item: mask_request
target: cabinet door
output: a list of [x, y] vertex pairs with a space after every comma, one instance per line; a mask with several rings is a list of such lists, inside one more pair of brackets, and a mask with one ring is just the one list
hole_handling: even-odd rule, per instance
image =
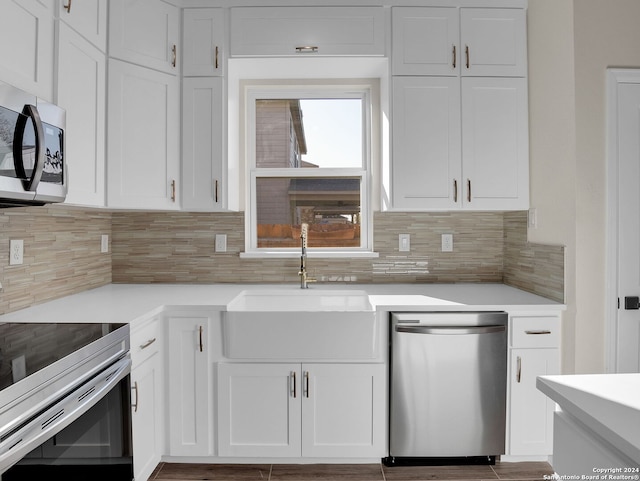
[[461, 174], [460, 103], [459, 80], [453, 77], [393, 77], [393, 105], [392, 188], [393, 208], [398, 209], [416, 210], [427, 209], [456, 209], [461, 205]]
[[160, 373], [160, 354], [155, 354], [137, 367], [131, 372], [132, 404], [132, 426], [134, 473], [135, 479], [148, 479], [160, 460], [162, 443], [162, 430], [161, 426], [162, 414], [162, 407], [160, 403], [163, 394]]
[[461, 34], [462, 66], [461, 70], [462, 75], [477, 76], [502, 76], [525, 77], [527, 73], [526, 20], [526, 13], [523, 9], [467, 8], [461, 8]]
[[552, 454], [553, 430], [553, 415], [555, 403], [536, 388], [536, 376], [559, 374], [559, 353], [557, 349], [511, 349], [510, 400], [509, 455], [547, 455]]
[[180, 10], [176, 7], [160, 0], [121, 0], [110, 2], [110, 8], [109, 27], [110, 31], [109, 42], [109, 55], [116, 58], [176, 75], [179, 71], [178, 63], [180, 20]]
[[59, 16], [60, 20], [68, 25], [83, 37], [89, 41], [103, 52], [106, 52], [107, 30], [107, 0], [89, 0], [73, 1], [65, 0], [59, 2]]
[[392, 69], [393, 75], [439, 75], [454, 76], [460, 72], [459, 30], [458, 8], [434, 7], [393, 7], [392, 12]]
[[49, 101], [53, 101], [54, 30], [54, 21], [52, 7], [52, 2], [41, 0], [5, 0], [2, 4], [2, 13], [0, 17], [0, 44], [4, 46], [0, 66], [0, 80]]
[[301, 373], [299, 364], [219, 364], [218, 369], [218, 419], [219, 425], [218, 434], [219, 456], [230, 456], [300, 457], [301, 452]]
[[313, 457], [382, 457], [385, 452], [384, 440], [385, 424], [385, 370], [383, 364], [304, 364], [302, 368], [303, 373], [302, 456]]
[[324, 55], [336, 56], [345, 55], [384, 55], [384, 10], [379, 7], [242, 7], [231, 9], [230, 44], [232, 56], [279, 56]]
[[204, 456], [211, 455], [212, 438], [211, 387], [210, 382], [211, 376], [209, 358], [209, 346], [207, 340], [209, 325], [209, 318], [169, 317], [168, 322], [168, 351], [169, 447], [171, 456]]
[[108, 206], [115, 207], [161, 209], [178, 209], [177, 188], [179, 184], [179, 79], [175, 76], [111, 59], [109, 63], [108, 146]]
[[183, 78], [183, 124], [182, 133], [183, 137], [182, 180], [182, 207], [186, 210], [196, 210], [215, 211], [223, 208], [223, 159], [224, 145], [223, 140], [224, 122], [223, 79], [219, 77], [208, 77], [204, 78]]
[[528, 153], [528, 96], [526, 78], [462, 78], [462, 142], [463, 169], [465, 189], [463, 198], [466, 207], [471, 209], [506, 210], [525, 210], [529, 208]]
[[224, 27], [224, 10], [220, 8], [189, 8], [184, 10], [183, 17], [183, 76], [218, 76], [223, 74], [223, 56], [225, 52], [224, 45], [225, 32]]
[[69, 188], [65, 203], [99, 206], [105, 206], [105, 156], [106, 112], [106, 55], [62, 22], [59, 26], [59, 38], [57, 96], [57, 103], [66, 110], [66, 123], [67, 131], [74, 141], [67, 142], [65, 154], [68, 166]]

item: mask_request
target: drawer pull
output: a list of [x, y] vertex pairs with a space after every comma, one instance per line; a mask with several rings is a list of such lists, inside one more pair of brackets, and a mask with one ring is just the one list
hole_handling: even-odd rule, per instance
[[299, 53], [317, 53], [318, 51], [318, 47], [316, 46], [300, 46], [295, 48], [296, 52]]
[[522, 364], [520, 355], [517, 358], [517, 370], [516, 379], [517, 383], [520, 383], [521, 381]]
[[217, 45], [215, 48], [215, 57], [214, 59], [215, 69], [218, 69], [219, 67], [219, 48]]
[[203, 352], [203, 326], [199, 326], [199, 351], [202, 352]]
[[175, 68], [177, 64], [177, 47], [174, 43], [171, 50], [172, 58], [171, 64], [173, 68]]
[[304, 374], [305, 380], [305, 391], [304, 393], [306, 398], [309, 398], [309, 372], [307, 371], [306, 370]]
[[549, 330], [527, 330], [526, 329], [525, 334], [530, 335], [546, 335], [551, 334], [551, 331]]
[[145, 349], [151, 345], [156, 341], [156, 338], [154, 338], [147, 341], [147, 342], [139, 346], [141, 350]]
[[455, 69], [456, 69], [456, 63], [457, 58], [456, 51], [456, 47], [457, 46], [453, 45], [452, 50], [452, 68]]
[[465, 46], [466, 64], [466, 68], [469, 69], [470, 67], [470, 55], [469, 46], [467, 45]]

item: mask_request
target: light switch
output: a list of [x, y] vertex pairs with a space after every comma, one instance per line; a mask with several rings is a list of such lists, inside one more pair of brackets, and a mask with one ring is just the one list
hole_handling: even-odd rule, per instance
[[399, 234], [399, 251], [404, 252], [409, 252], [410, 250], [410, 234]]
[[215, 252], [226, 252], [227, 250], [227, 235], [225, 234], [216, 234], [215, 237]]

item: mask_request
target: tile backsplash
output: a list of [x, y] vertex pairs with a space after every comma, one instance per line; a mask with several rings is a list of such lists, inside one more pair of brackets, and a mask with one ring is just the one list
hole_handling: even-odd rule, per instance
[[[298, 283], [299, 259], [240, 259], [239, 254], [244, 248], [244, 217], [242, 213], [206, 213], [114, 211], [52, 206], [0, 210], [0, 281], [5, 289], [0, 294], [0, 314], [108, 283], [242, 283]], [[387, 283], [396, 282], [502, 282], [559, 301], [563, 301], [564, 247], [526, 243], [526, 212], [479, 212], [393, 213], [385, 212], [374, 215], [374, 249], [380, 257], [363, 259], [308, 259], [309, 274], [327, 282]], [[24, 239], [24, 265], [9, 267], [9, 243], [11, 239]], [[214, 253], [215, 234], [227, 234], [227, 253]], [[411, 252], [398, 251], [398, 234], [411, 234]], [[444, 233], [453, 234], [454, 252], [441, 252], [441, 237]], [[110, 253], [99, 252], [102, 234], [111, 235]]]

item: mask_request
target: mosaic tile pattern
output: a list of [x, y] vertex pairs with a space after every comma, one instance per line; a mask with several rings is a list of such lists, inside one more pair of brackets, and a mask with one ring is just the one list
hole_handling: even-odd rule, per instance
[[[113, 212], [113, 282], [238, 282], [245, 283], [298, 282], [299, 259], [240, 259], [239, 254], [244, 248], [244, 217], [242, 213], [209, 214], [205, 213], [185, 213]], [[374, 219], [374, 248], [380, 255], [376, 259], [310, 259], [308, 263], [309, 272], [312, 276], [326, 281], [372, 283], [403, 282], [502, 282], [503, 228], [503, 213], [424, 213], [418, 214], [376, 213]], [[452, 233], [454, 237], [454, 252], [440, 253], [440, 233]], [[215, 233], [226, 233], [228, 252], [216, 254], [213, 249]], [[411, 252], [406, 253], [398, 251], [398, 236], [401, 232], [411, 234]]]
[[504, 213], [505, 248], [504, 253], [504, 283], [560, 302], [564, 302], [564, 246], [535, 244], [527, 242], [527, 212]]
[[[7, 209], [0, 211], [0, 278], [4, 289], [0, 294], [0, 314], [110, 283], [298, 283], [299, 259], [240, 259], [239, 254], [244, 248], [244, 215], [236, 213], [133, 212], [75, 208], [58, 206]], [[441, 283], [458, 282], [502, 282], [559, 301], [564, 299], [564, 247], [526, 243], [526, 212], [505, 213], [495, 212], [387, 213], [374, 214], [374, 247], [380, 257], [371, 259], [310, 259], [308, 264], [310, 275], [326, 282], [388, 283], [401, 282]], [[24, 265], [9, 266], [9, 239], [24, 239]], [[227, 234], [227, 253], [214, 253], [215, 233]], [[411, 234], [411, 251], [407, 253], [398, 251], [398, 234]], [[442, 233], [453, 234], [454, 252], [440, 252]], [[110, 234], [110, 254], [100, 254], [101, 234]]]
[[[0, 314], [110, 283], [111, 279], [111, 255], [100, 253], [101, 234], [111, 234], [111, 212], [100, 210], [78, 209], [57, 205], [49, 207], [36, 207], [4, 209], [0, 211], [0, 280], [4, 289], [0, 294]], [[9, 244], [11, 239], [24, 239], [24, 264], [9, 266]]]

